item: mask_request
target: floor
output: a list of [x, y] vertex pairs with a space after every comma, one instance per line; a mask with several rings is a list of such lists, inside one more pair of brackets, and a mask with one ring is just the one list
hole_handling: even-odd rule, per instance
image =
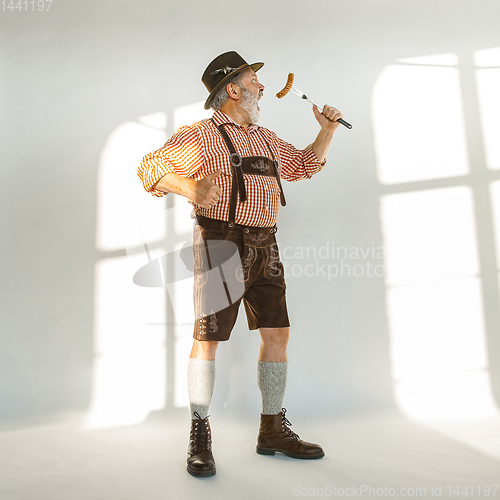
[[[211, 418], [217, 473], [213, 478], [193, 478], [185, 472], [185, 462], [189, 422], [179, 417], [156, 418], [135, 426], [94, 430], [79, 430], [76, 418], [33, 425], [28, 423], [0, 427], [0, 499], [5, 500], [178, 500], [201, 498], [206, 499], [285, 499], [297, 497], [328, 497], [389, 498], [393, 496], [441, 496], [445, 498], [475, 498], [500, 497], [494, 485], [500, 483], [500, 457], [492, 444], [498, 438], [497, 427], [485, 426], [492, 433], [489, 437], [483, 432], [466, 432], [463, 425], [450, 428], [435, 426], [438, 430], [412, 422], [397, 414], [384, 415], [368, 415], [317, 422], [295, 422], [291, 416], [294, 430], [305, 439], [321, 443], [327, 455], [322, 459], [308, 461], [296, 460], [283, 456], [260, 456], [255, 453], [257, 423]], [[485, 447], [475, 446], [472, 438], [479, 433], [483, 441], [491, 443]], [[460, 431], [465, 437], [461, 441], [455, 437]]]

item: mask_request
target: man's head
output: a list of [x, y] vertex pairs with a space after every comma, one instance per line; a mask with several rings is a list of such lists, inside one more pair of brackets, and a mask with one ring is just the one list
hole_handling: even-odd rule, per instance
[[[214, 97], [223, 88], [225, 89], [228, 83], [232, 82], [241, 83], [240, 74], [249, 68], [256, 72], [265, 64], [261, 62], [249, 64], [236, 52], [232, 51], [220, 55], [213, 60], [208, 66], [202, 76], [202, 81], [209, 93], [209, 95], [205, 103], [205, 109], [212, 107], [212, 101], [215, 101]], [[222, 93], [218, 100], [221, 106], [224, 97]]]

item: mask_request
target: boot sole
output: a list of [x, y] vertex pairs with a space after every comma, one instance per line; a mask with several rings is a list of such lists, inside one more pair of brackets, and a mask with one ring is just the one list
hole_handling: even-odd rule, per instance
[[292, 453], [277, 449], [264, 448], [257, 446], [256, 449], [257, 454], [264, 455], [273, 455], [277, 452], [281, 453], [291, 458], [302, 459], [318, 459], [324, 457], [325, 455], [324, 451], [318, 454], [314, 455], [304, 455]]
[[216, 469], [205, 471], [197, 471], [193, 470], [188, 467], [187, 468], [187, 472], [191, 475], [195, 477], [210, 477], [215, 475], [216, 473]]

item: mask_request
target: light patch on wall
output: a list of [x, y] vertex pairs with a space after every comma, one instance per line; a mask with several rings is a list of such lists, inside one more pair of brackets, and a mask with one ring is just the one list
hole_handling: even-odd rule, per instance
[[456, 54], [450, 53], [444, 53], [446, 54], [441, 54], [400, 59], [396, 62], [408, 63], [406, 64], [425, 65], [452, 66], [458, 66], [458, 58]]
[[[133, 263], [132, 274], [140, 272], [141, 278], [137, 280], [144, 290], [166, 290], [173, 309], [173, 316], [168, 318], [172, 329], [169, 333], [174, 335], [174, 361], [167, 373], [173, 377], [174, 393], [174, 406], [183, 407], [188, 405], [186, 379], [187, 361], [192, 343], [194, 321], [193, 300], [193, 273], [188, 263], [192, 256], [192, 228], [193, 222], [190, 217], [191, 207], [184, 198], [174, 197], [172, 207], [159, 214], [157, 210], [149, 212], [145, 211], [132, 219], [129, 230], [133, 235], [128, 240], [140, 241], [140, 245], [126, 248], [127, 254]], [[148, 233], [147, 227], [158, 225], [167, 220], [167, 232], [162, 253], [149, 253], [149, 249], [156, 243], [142, 236]], [[164, 321], [151, 315], [149, 310], [144, 310], [144, 321], [151, 326], [164, 325]], [[183, 249], [184, 255], [179, 252]], [[161, 307], [165, 309], [164, 302]]]
[[387, 195], [381, 198], [381, 216], [387, 262], [386, 271], [386, 280], [388, 285], [402, 285], [447, 279], [458, 277], [477, 275], [479, 271], [479, 264], [473, 212], [473, 203], [471, 189], [464, 186]]
[[[93, 386], [91, 404], [83, 429], [110, 427], [135, 424], [143, 421], [150, 411], [163, 408], [165, 402], [165, 389], [166, 385], [164, 332], [165, 314], [165, 296], [163, 288], [143, 288], [135, 286], [132, 280], [133, 274], [145, 259], [145, 254], [138, 254], [134, 257], [130, 256], [100, 260], [96, 265], [95, 276], [95, 309]], [[152, 253], [153, 258], [162, 254], [162, 249]], [[159, 326], [146, 325], [145, 318], [151, 323], [155, 323]]]
[[[440, 377], [430, 381], [409, 381], [395, 385], [396, 395], [400, 408], [404, 409], [405, 414], [418, 420], [443, 421], [470, 421], [476, 419], [485, 419], [498, 417], [498, 410], [493, 400], [488, 371], [478, 371], [466, 373], [459, 373]], [[457, 439], [457, 435], [450, 435], [453, 439]], [[468, 425], [469, 429], [474, 426]]]
[[473, 202], [470, 188], [461, 186], [384, 196], [381, 200], [381, 216], [385, 245], [388, 320], [391, 339], [391, 363], [397, 404], [403, 413], [415, 419], [464, 419], [493, 417], [497, 411], [491, 391], [487, 366], [486, 344], [479, 273], [478, 255], [473, 213]]
[[142, 116], [137, 118], [137, 121], [151, 128], [155, 128], [161, 130], [165, 133], [167, 125], [167, 117], [166, 113], [162, 112], [158, 112]]
[[479, 50], [474, 53], [474, 61], [476, 66], [485, 68], [486, 67], [500, 67], [500, 47], [494, 47], [487, 49]]
[[[386, 262], [386, 298], [391, 347], [390, 351], [395, 400], [402, 413], [428, 427], [491, 457], [500, 458], [500, 414], [492, 393], [488, 361], [483, 308], [483, 286], [478, 254], [472, 189], [466, 186], [408, 192], [408, 185], [401, 187], [401, 193], [382, 196], [380, 205]], [[377, 82], [373, 105], [378, 174], [381, 183], [392, 184], [464, 175], [469, 171], [458, 68], [458, 58], [451, 53], [434, 56], [399, 60], [401, 64], [387, 67]], [[495, 141], [498, 136], [497, 71], [500, 53], [497, 49], [475, 53], [476, 64], [491, 68], [477, 71], [478, 88], [489, 168], [497, 168], [498, 149]], [[493, 182], [491, 189], [496, 226], [498, 250], [500, 237], [500, 186]]]
[[[174, 394], [174, 398], [173, 403], [175, 407], [181, 408], [189, 406], [189, 399], [187, 387], [187, 367], [189, 355], [193, 342], [193, 324], [187, 325], [177, 325], [175, 333], [175, 351], [174, 355], [176, 360], [175, 367]], [[192, 309], [192, 288], [190, 291], [189, 303]]]
[[390, 65], [383, 70], [374, 87], [372, 106], [377, 164], [377, 170], [379, 181], [384, 184], [392, 184], [463, 175], [469, 173], [468, 156], [466, 147], [464, 118], [458, 70], [452, 67], [425, 66], [413, 65]]
[[[140, 241], [128, 241], [130, 220], [134, 218], [137, 210], [147, 210], [151, 211], [161, 209], [165, 202], [149, 195], [142, 189], [140, 180], [136, 173], [140, 162], [145, 153], [160, 148], [166, 140], [166, 134], [164, 130], [159, 130], [134, 122], [126, 122], [115, 129], [108, 139], [100, 157], [100, 167], [98, 173], [96, 237], [96, 247], [100, 250], [107, 251], [121, 249], [126, 245], [137, 245]], [[165, 223], [154, 226], [149, 226], [146, 238], [152, 240], [157, 240], [165, 236]], [[155, 116], [155, 123], [159, 123], [159, 117]]]
[[[166, 113], [155, 113], [140, 118], [135, 122], [125, 122], [111, 133], [101, 154], [98, 175], [98, 187], [96, 248], [105, 254], [95, 266], [95, 298], [94, 363], [91, 402], [84, 429], [134, 424], [143, 420], [151, 410], [163, 408], [165, 401], [166, 373], [165, 358], [165, 289], [138, 287], [132, 282], [135, 272], [154, 258], [166, 253], [158, 245], [166, 235], [165, 199], [154, 198], [143, 190], [136, 170], [144, 154], [163, 146], [167, 133], [162, 129], [166, 124]], [[126, 257], [106, 257], [106, 252], [128, 252]], [[158, 244], [153, 252], [144, 245], [145, 241]], [[138, 218], [141, 222], [139, 229], [136, 225]]]
[[391, 351], [394, 380], [432, 383], [436, 378], [452, 374], [485, 369], [487, 365], [486, 348], [480, 284], [477, 278], [463, 278], [403, 287], [389, 288], [387, 294], [388, 308], [390, 312], [390, 328], [392, 335]]

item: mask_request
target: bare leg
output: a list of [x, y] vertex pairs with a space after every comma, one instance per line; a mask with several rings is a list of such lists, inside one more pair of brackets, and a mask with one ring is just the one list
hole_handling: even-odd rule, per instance
[[289, 338], [290, 327], [286, 327], [284, 328], [260, 328], [259, 330], [261, 337], [261, 343], [258, 361], [274, 362], [287, 362], [287, 356], [286, 351]]
[[190, 354], [190, 358], [194, 359], [211, 360], [215, 360], [216, 351], [218, 346], [219, 341], [201, 341], [194, 339], [192, 349]]

